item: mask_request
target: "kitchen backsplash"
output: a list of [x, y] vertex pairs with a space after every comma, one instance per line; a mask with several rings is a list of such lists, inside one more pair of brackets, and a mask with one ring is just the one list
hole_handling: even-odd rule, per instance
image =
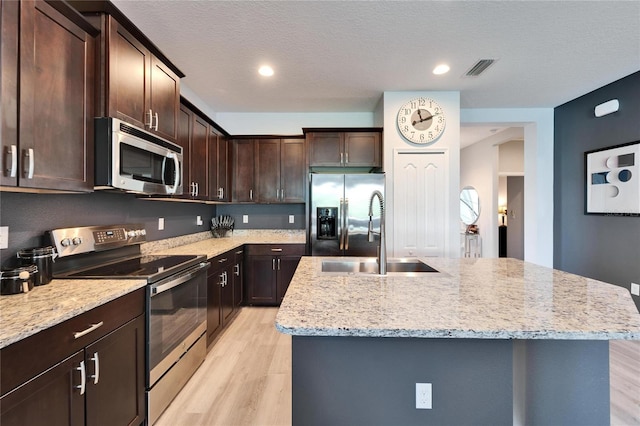
[[[131, 223], [143, 223], [147, 230], [147, 241], [153, 241], [208, 231], [211, 217], [224, 214], [234, 217], [236, 228], [271, 229], [305, 229], [304, 204], [282, 205], [214, 205], [141, 199], [131, 194], [104, 192], [97, 192], [86, 194], [40, 194], [0, 192], [0, 226], [9, 226], [9, 242], [7, 249], [0, 250], [0, 264], [4, 266], [14, 259], [17, 251], [24, 248], [35, 247], [49, 244], [44, 235], [47, 230], [66, 227]], [[158, 219], [161, 217], [165, 219], [165, 228], [162, 232], [158, 230]], [[249, 215], [249, 223], [242, 225], [242, 214]], [[197, 215], [202, 217], [203, 225], [196, 225]], [[294, 217], [294, 224], [288, 224], [290, 214]]]

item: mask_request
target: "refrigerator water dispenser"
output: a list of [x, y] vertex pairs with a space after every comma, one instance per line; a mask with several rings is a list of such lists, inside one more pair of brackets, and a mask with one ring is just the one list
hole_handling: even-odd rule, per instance
[[338, 208], [336, 207], [317, 207], [317, 227], [318, 231], [317, 236], [318, 239], [337, 239], [337, 231], [336, 220]]

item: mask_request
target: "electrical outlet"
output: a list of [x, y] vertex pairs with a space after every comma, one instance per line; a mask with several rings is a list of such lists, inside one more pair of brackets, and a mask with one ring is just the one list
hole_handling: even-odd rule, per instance
[[6, 249], [8, 248], [8, 244], [9, 228], [8, 226], [4, 226], [0, 227], [0, 249]]
[[196, 225], [200, 226], [203, 225], [203, 221], [201, 216], [197, 216], [196, 221]]
[[158, 230], [164, 230], [165, 224], [164, 218], [159, 218], [158, 221]]
[[631, 290], [631, 294], [636, 296], [640, 296], [640, 284], [635, 283], [631, 283], [631, 287], [630, 285]]
[[249, 222], [249, 216], [247, 215], [243, 215], [242, 218], [242, 222], [246, 224], [247, 223]]
[[292, 224], [295, 222], [295, 216], [293, 215], [289, 215], [289, 223]]
[[432, 409], [432, 383], [416, 383], [416, 409]]

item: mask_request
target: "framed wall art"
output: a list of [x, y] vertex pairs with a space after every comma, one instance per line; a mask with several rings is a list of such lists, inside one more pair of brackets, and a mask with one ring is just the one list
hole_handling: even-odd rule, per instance
[[598, 214], [617, 215], [640, 216], [640, 140], [626, 144], [585, 152], [586, 183], [585, 214]]

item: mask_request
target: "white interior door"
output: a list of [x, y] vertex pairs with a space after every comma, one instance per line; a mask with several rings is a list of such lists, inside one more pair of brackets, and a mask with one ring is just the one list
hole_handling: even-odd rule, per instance
[[445, 217], [447, 206], [448, 183], [446, 169], [447, 160], [445, 151], [415, 151], [409, 152], [395, 151], [394, 156], [394, 169], [393, 178], [394, 198], [393, 203], [394, 255], [402, 257], [421, 257], [444, 256], [447, 231]]

